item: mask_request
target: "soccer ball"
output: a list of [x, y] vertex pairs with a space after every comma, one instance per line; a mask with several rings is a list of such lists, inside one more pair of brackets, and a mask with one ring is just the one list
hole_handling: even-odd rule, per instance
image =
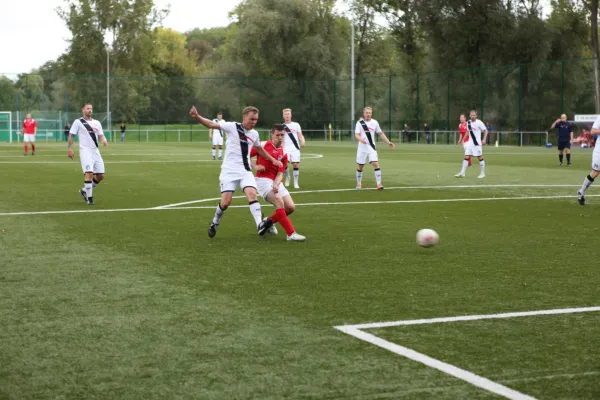
[[427, 248], [435, 246], [439, 241], [439, 237], [438, 233], [431, 229], [422, 229], [417, 232], [416, 237], [416, 241], [419, 246]]

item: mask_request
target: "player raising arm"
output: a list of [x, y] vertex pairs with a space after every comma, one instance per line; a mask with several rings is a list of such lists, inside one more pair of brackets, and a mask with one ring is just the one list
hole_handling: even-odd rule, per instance
[[[600, 146], [596, 145], [594, 148], [592, 156], [592, 169], [588, 176], [585, 178], [581, 188], [577, 192], [578, 197], [578, 201], [580, 205], [585, 205], [585, 193], [598, 176], [600, 173]], [[591, 135], [596, 135], [600, 134], [600, 115], [595, 121], [592, 128]]]
[[[288, 156], [283, 147], [284, 138], [286, 134], [282, 124], [277, 124], [272, 126], [271, 135], [271, 140], [264, 143], [263, 148], [274, 158], [281, 161], [283, 165], [280, 168], [274, 165], [264, 158], [253, 148], [251, 152], [251, 157], [257, 157], [256, 164], [253, 164], [257, 172], [256, 177], [258, 192], [265, 200], [274, 205], [276, 210], [274, 214], [263, 221], [271, 219], [271, 223], [279, 222], [286, 232], [288, 241], [304, 241], [306, 238], [296, 232], [288, 216], [293, 213], [295, 209], [295, 205], [288, 190], [282, 183], [284, 172], [288, 163]], [[276, 226], [271, 226], [269, 232], [277, 234]]]
[[243, 119], [242, 123], [222, 121], [218, 123], [200, 116], [194, 106], [190, 111], [190, 115], [206, 127], [214, 130], [219, 129], [227, 134], [227, 144], [223, 162], [221, 166], [220, 182], [221, 200], [217, 207], [215, 215], [208, 229], [208, 237], [213, 238], [216, 234], [217, 228], [224, 213], [231, 203], [233, 195], [239, 185], [244, 193], [249, 203], [250, 212], [255, 220], [259, 235], [264, 235], [272, 225], [272, 221], [262, 221], [261, 206], [257, 199], [256, 181], [250, 166], [250, 147], [254, 147], [260, 155], [277, 167], [281, 167], [282, 163], [271, 156], [262, 148], [258, 132], [254, 129], [258, 120], [259, 110], [255, 107], [246, 107], [243, 112]]
[[378, 161], [378, 155], [376, 149], [374, 134], [378, 134], [383, 141], [393, 149], [395, 149], [395, 145], [388, 139], [381, 129], [377, 121], [372, 118], [372, 110], [370, 106], [363, 109], [363, 118], [356, 123], [355, 132], [355, 137], [358, 142], [357, 155], [357, 171], [356, 175], [357, 183], [356, 190], [362, 189], [362, 177], [364, 166], [367, 160], [373, 165], [377, 186], [377, 190], [383, 190], [384, 187], [381, 183], [381, 172]]
[[571, 152], [570, 154], [571, 143], [573, 143], [573, 124], [567, 121], [567, 115], [562, 113], [561, 117], [554, 122], [551, 127], [552, 129], [557, 128], [558, 141], [559, 161], [559, 166], [562, 166], [563, 162], [563, 152], [567, 153], [566, 154], [567, 162], [567, 166], [570, 167], [571, 165]]
[[92, 195], [94, 189], [104, 178], [105, 171], [103, 160], [98, 148], [98, 140], [106, 147], [108, 144], [99, 121], [92, 118], [93, 106], [89, 103], [85, 103], [82, 107], [82, 117], [74, 121], [71, 127], [68, 142], [68, 157], [74, 160], [74, 154], [72, 149], [73, 139], [75, 135], [79, 135], [80, 160], [85, 177], [84, 182], [84, 188], [78, 191], [89, 206], [95, 205]]

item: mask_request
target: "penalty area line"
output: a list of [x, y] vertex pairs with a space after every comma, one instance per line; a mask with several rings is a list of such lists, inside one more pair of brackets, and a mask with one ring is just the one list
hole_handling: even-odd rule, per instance
[[[304, 203], [297, 203], [296, 206], [301, 206], [305, 207], [310, 206], [350, 205], [390, 204], [436, 203], [464, 202], [483, 201], [529, 200], [560, 199], [574, 199], [573, 195], [561, 195], [557, 196], [538, 196], [504, 197], [472, 198], [445, 199], [432, 199], [410, 200], [372, 201], [330, 202]], [[72, 210], [38, 211], [29, 212], [25, 211], [21, 212], [1, 212], [0, 216], [48, 215], [61, 214], [96, 213], [124, 212], [137, 211], [155, 211], [178, 210], [214, 209], [214, 206], [184, 206], [182, 207], [161, 207], [139, 208], [109, 209], [94, 209]], [[247, 208], [249, 205], [232, 205], [227, 208]], [[600, 197], [600, 195], [589, 195], [586, 197]]]

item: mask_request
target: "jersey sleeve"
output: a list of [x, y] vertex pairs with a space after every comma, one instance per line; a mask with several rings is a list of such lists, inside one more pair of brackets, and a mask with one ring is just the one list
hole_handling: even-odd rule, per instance
[[598, 116], [593, 124], [592, 128], [595, 129], [600, 130], [600, 116]]
[[254, 146], [251, 148], [250, 155], [251, 159], [252, 157], [256, 157], [258, 154], [258, 153], [255, 147]]
[[262, 146], [258, 132], [255, 131], [255, 139], [252, 145], [253, 148], [257, 148], [262, 147]]
[[98, 124], [98, 130], [99, 128], [98, 135], [99, 136], [104, 136], [103, 128], [102, 128], [101, 124]]
[[569, 133], [573, 133], [573, 124], [571, 123], [569, 123]]
[[73, 135], [77, 135], [78, 133], [79, 127], [81, 124], [79, 120], [75, 120], [71, 126], [69, 133]]
[[302, 131], [301, 127], [299, 123], [297, 123], [297, 131], [300, 135], [302, 132]]
[[359, 134], [362, 133], [362, 127], [359, 121], [358, 123], [357, 121], [355, 129], [355, 134]]
[[229, 134], [233, 131], [236, 131], [237, 133], [237, 127], [236, 127], [234, 122], [230, 122], [220, 121], [218, 123], [220, 127], [221, 131], [223, 131]]
[[382, 133], [382, 131], [378, 122], [377, 121], [375, 129], [375, 133], [380, 134], [378, 133]]
[[34, 124], [33, 122], [33, 127], [36, 128], [37, 128], [37, 121], [35, 120], [33, 120]]

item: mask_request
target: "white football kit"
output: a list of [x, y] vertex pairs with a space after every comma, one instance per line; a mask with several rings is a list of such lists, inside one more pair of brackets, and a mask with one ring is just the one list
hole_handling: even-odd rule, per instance
[[[361, 139], [367, 140], [367, 144], [362, 143], [362, 141], [358, 143], [356, 163], [359, 164], [364, 165], [368, 159], [368, 163], [378, 162], [378, 155], [376, 150], [375, 135], [381, 133], [382, 131], [378, 123], [375, 119], [371, 119], [368, 121], [361, 119], [356, 123], [355, 134], [360, 134]], [[365, 133], [363, 126], [363, 122], [368, 129]]]
[[478, 157], [482, 156], [482, 133], [487, 129], [485, 125], [481, 120], [477, 119], [474, 122], [469, 119], [467, 122], [467, 133], [469, 136], [469, 140], [465, 148], [465, 155]]
[[[217, 129], [213, 129], [212, 132], [212, 145], [215, 146], [223, 146], [224, 141], [223, 137], [223, 133], [221, 130]], [[212, 121], [218, 124], [226, 122], [225, 120], [221, 120], [215, 119]]]
[[[596, 144], [593, 151], [592, 158], [592, 169], [596, 171], [600, 171], [600, 143], [596, 143]], [[598, 117], [597, 117], [593, 125], [593, 129], [600, 129], [600, 116]]]
[[295, 122], [291, 122], [288, 124], [282, 124], [290, 130], [284, 129], [286, 133], [284, 141], [284, 148], [288, 156], [288, 161], [291, 163], [300, 163], [300, 142], [299, 138], [298, 133], [301, 132], [301, 128], [299, 124]]
[[226, 192], [235, 192], [238, 186], [243, 190], [247, 187], [257, 188], [256, 181], [251, 169], [250, 156], [251, 146], [257, 147], [261, 147], [259, 135], [256, 130], [246, 130], [240, 123], [219, 121], [221, 129], [227, 136], [226, 147], [220, 175], [220, 183], [221, 193]]
[[93, 133], [90, 133], [86, 127], [83, 124], [79, 118], [73, 122], [70, 130], [70, 134], [79, 136], [80, 162], [81, 160], [82, 169], [84, 173], [89, 172], [104, 174], [105, 172], [104, 163], [98, 148], [99, 141], [99, 137], [103, 135], [103, 130], [100, 122], [94, 119], [90, 120], [86, 120], [87, 124], [92, 128]]

